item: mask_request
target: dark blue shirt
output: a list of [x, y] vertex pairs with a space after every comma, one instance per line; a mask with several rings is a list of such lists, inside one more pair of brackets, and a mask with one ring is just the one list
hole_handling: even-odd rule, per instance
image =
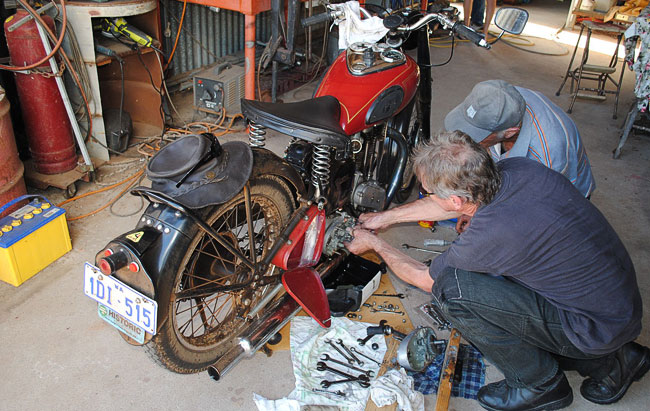
[[509, 277], [541, 295], [558, 308], [563, 327], [570, 340], [582, 351], [594, 354], [606, 354], [637, 337], [641, 328], [642, 305], [634, 268], [626, 249], [609, 223], [596, 207], [582, 196], [564, 176], [534, 161], [524, 158], [511, 158], [497, 163], [502, 179], [501, 187], [492, 202], [478, 208], [468, 229], [453, 243], [451, 247], [432, 262], [430, 272], [434, 280], [446, 266]]

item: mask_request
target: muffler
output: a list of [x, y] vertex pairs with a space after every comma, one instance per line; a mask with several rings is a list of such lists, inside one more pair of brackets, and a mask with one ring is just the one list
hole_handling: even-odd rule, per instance
[[[282, 329], [301, 309], [300, 305], [289, 295], [287, 294], [267, 308], [263, 315], [254, 320], [244, 332], [238, 338], [238, 342], [207, 369], [208, 374], [213, 380], [218, 381], [230, 370], [244, 358], [250, 358], [272, 337]], [[338, 254], [316, 268], [323, 280], [345, 259], [345, 254]]]

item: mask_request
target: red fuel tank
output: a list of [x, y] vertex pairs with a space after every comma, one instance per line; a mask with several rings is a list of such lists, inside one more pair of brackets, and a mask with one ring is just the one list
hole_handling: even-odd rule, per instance
[[[413, 97], [417, 89], [419, 78], [419, 68], [416, 63], [411, 57], [391, 49], [375, 52], [372, 58], [376, 62], [371, 65], [363, 62], [363, 51], [356, 56], [352, 55], [351, 48], [340, 54], [325, 75], [314, 97], [329, 95], [337, 98], [341, 105], [341, 126], [349, 136], [354, 134], [374, 124], [380, 123], [403, 109]], [[381, 58], [383, 52], [385, 60], [379, 61], [375, 60]], [[392, 61], [388, 58], [393, 51]], [[358, 64], [359, 70], [354, 69]]]
[[[69, 120], [56, 81], [53, 77], [47, 77], [33, 72], [29, 74], [16, 73], [16, 83], [27, 135], [29, 148], [37, 171], [44, 174], [54, 174], [63, 172], [73, 169], [77, 163], [76, 149]], [[10, 32], [7, 27], [29, 14], [23, 10], [18, 10], [16, 14], [6, 19], [4, 25], [6, 38], [12, 64], [16, 66], [25, 66], [36, 62], [47, 55], [45, 51], [34, 20], [28, 22]], [[44, 14], [43, 18], [53, 30], [54, 25], [51, 17]], [[39, 68], [50, 68], [49, 63], [45, 62]]]
[[[24, 167], [19, 158], [15, 141], [12, 123], [9, 111], [10, 105], [4, 90], [0, 86], [0, 206], [1, 206], [22, 195], [26, 194], [26, 189], [23, 177]], [[17, 204], [0, 214], [1, 218], [19, 208], [23, 204]]]

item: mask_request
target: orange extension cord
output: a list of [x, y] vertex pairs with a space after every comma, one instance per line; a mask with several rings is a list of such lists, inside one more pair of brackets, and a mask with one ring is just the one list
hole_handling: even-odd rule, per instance
[[[100, 189], [79, 195], [59, 203], [57, 206], [61, 207], [64, 205], [86, 197], [113, 189], [123, 184], [128, 183], [125, 188], [121, 191], [107, 203], [99, 208], [83, 215], [72, 217], [67, 217], [67, 221], [76, 221], [94, 215], [110, 206], [120, 199], [123, 195], [139, 181], [139, 177], [143, 175], [145, 166], [137, 171], [137, 172], [123, 180]], [[197, 122], [189, 123], [186, 128], [178, 129], [169, 129], [169, 131], [183, 135], [195, 134], [191, 129], [193, 127], [204, 127], [206, 131], [214, 133], [218, 128], [224, 131], [213, 135], [217, 137], [233, 132], [239, 132], [244, 130], [233, 130], [232, 126], [237, 118], [244, 118], [240, 113], [232, 117], [227, 127], [222, 127], [227, 116], [224, 109], [219, 124], [214, 124], [203, 122]], [[161, 150], [146, 143], [142, 143], [137, 151], [147, 157], [152, 157], [154, 152]], [[148, 151], [143, 150], [148, 149]]]

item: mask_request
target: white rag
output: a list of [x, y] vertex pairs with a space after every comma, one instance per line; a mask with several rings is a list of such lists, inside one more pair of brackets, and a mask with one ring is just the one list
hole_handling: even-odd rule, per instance
[[[366, 328], [375, 324], [357, 322], [341, 317], [334, 317], [330, 328], [323, 328], [310, 317], [300, 316], [294, 318], [291, 323], [290, 336], [291, 355], [296, 383], [296, 388], [283, 400], [268, 400], [255, 394], [254, 399], [260, 411], [294, 411], [295, 405], [323, 405], [334, 406], [343, 411], [363, 411], [370, 395], [370, 389], [361, 387], [356, 381], [332, 385], [326, 390], [335, 392], [340, 391], [346, 394], [344, 398], [332, 394], [312, 391], [313, 388], [322, 389], [321, 381], [325, 380], [334, 381], [346, 378], [328, 371], [317, 371], [317, 365], [324, 353], [337, 360], [345, 362], [341, 355], [325, 341], [329, 339], [335, 342], [340, 338], [347, 347], [353, 347], [357, 350], [381, 363], [387, 350], [385, 339], [383, 335], [373, 337], [368, 344], [362, 347], [358, 345], [357, 339], [367, 337]], [[364, 370], [372, 370], [375, 374], [370, 380], [371, 384], [380, 370], [380, 365], [363, 357], [358, 358], [364, 362], [363, 366], [353, 365]], [[352, 375], [358, 375], [361, 373], [327, 361], [328, 366]], [[372, 343], [377, 343], [380, 347], [374, 351], [368, 346]]]
[[398, 370], [392, 368], [379, 378], [372, 382], [370, 390], [372, 400], [379, 408], [393, 403], [397, 401], [399, 411], [424, 411], [424, 398], [423, 394], [414, 390], [414, 381], [412, 377], [408, 376], [402, 367]]
[[362, 20], [360, 17], [360, 7], [358, 1], [349, 1], [342, 4], [331, 5], [345, 13], [344, 17], [336, 21], [339, 27], [339, 49], [346, 49], [349, 45], [357, 42], [376, 43], [385, 36], [388, 31], [383, 24], [383, 19], [376, 16], [368, 17]]

